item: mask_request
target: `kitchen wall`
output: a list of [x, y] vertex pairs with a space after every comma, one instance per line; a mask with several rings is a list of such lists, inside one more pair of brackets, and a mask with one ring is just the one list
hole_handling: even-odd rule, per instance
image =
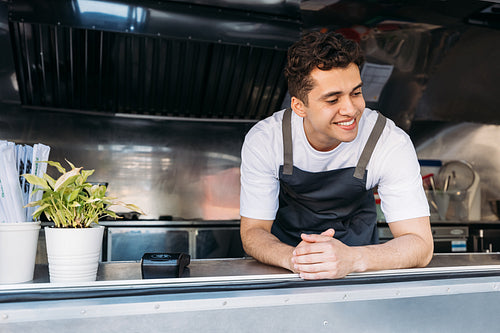
[[[158, 3], [147, 9], [140, 4], [120, 4], [130, 15], [124, 19], [134, 27], [134, 31], [111, 11], [95, 14], [100, 3], [90, 1], [82, 2], [16, 1], [11, 3], [0, 2], [0, 44], [3, 50], [0, 60], [0, 138], [23, 144], [43, 143], [52, 147], [50, 159], [63, 162], [65, 158], [77, 165], [96, 170], [89, 180], [109, 183], [109, 194], [137, 204], [147, 213], [146, 219], [228, 220], [239, 219], [239, 177], [240, 151], [244, 135], [259, 117], [280, 105], [285, 92], [281, 69], [286, 48], [299, 34], [297, 19], [277, 18], [273, 12], [283, 8], [288, 15], [296, 15], [296, 2], [277, 3], [263, 9], [257, 2], [248, 4], [258, 15], [229, 8], [223, 12], [211, 7], [170, 2]], [[145, 14], [140, 17], [133, 16], [139, 12]]]
[[51, 147], [50, 159], [62, 162], [66, 159], [78, 166], [96, 170], [89, 180], [109, 183], [109, 194], [139, 205], [153, 220], [163, 215], [179, 219], [239, 219], [239, 176], [240, 150], [245, 134], [252, 123], [244, 123], [138, 119], [24, 109], [17, 105], [0, 104], [0, 138], [23, 144], [44, 143]]
[[[500, 31], [492, 27], [473, 25], [466, 22], [468, 15], [487, 5], [483, 1], [455, 2], [432, 1], [426, 2], [411, 1], [391, 4], [368, 4], [357, 1], [340, 1], [328, 6], [303, 11], [304, 28], [336, 30], [346, 28], [356, 32], [370, 62], [394, 65], [394, 70], [378, 101], [367, 103], [391, 118], [412, 136], [420, 158], [435, 158], [445, 160], [463, 159], [471, 163], [481, 176], [483, 195], [483, 217], [495, 220], [486, 200], [500, 198], [500, 151], [498, 147], [500, 115], [497, 109], [500, 47], [495, 41], [500, 40]], [[52, 146], [51, 159], [62, 161], [66, 158], [76, 164], [97, 170], [91, 180], [109, 182], [109, 192], [142, 207], [151, 219], [169, 215], [179, 219], [238, 219], [240, 149], [245, 134], [257, 119], [241, 119], [237, 116], [208, 119], [134, 114], [120, 114], [28, 105], [21, 105], [9, 27], [8, 3], [0, 1], [0, 138], [26, 144], [41, 142]], [[406, 18], [406, 22], [389, 25], [367, 23], [379, 14], [385, 19]], [[275, 112], [274, 107], [256, 118]]]

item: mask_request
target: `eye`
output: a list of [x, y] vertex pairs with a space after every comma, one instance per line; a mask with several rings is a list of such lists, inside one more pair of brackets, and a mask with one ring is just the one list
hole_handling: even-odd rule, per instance
[[335, 104], [338, 100], [339, 99], [335, 99], [333, 100], [327, 100], [326, 102], [329, 104]]
[[362, 95], [362, 93], [361, 89], [357, 90], [352, 93], [353, 96], [357, 96]]

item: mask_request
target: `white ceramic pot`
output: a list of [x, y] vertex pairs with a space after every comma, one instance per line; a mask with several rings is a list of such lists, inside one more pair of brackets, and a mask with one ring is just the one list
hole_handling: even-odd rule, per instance
[[38, 239], [40, 227], [40, 222], [21, 222], [17, 223], [0, 223], [0, 283], [4, 284], [9, 283], [19, 283], [33, 280]]
[[96, 280], [97, 272], [103, 237], [104, 227], [99, 225], [94, 225], [89, 228], [45, 228], [45, 232], [50, 281], [53, 282], [84, 282]]

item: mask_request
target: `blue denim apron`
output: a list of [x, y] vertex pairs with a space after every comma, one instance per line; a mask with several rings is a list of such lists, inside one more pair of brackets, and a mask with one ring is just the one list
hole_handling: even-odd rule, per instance
[[376, 123], [364, 148], [356, 167], [346, 168], [314, 173], [301, 170], [293, 165], [291, 126], [291, 109], [287, 109], [284, 114], [283, 123], [284, 164], [280, 168], [279, 176], [280, 180], [279, 207], [276, 218], [272, 226], [271, 232], [283, 242], [295, 247], [301, 240], [300, 233], [313, 233], [318, 234], [330, 228], [335, 230], [335, 238], [350, 246], [358, 246], [378, 243], [377, 218], [373, 190], [366, 190], [367, 173], [366, 168], [375, 146], [385, 126], [386, 118], [379, 113]]

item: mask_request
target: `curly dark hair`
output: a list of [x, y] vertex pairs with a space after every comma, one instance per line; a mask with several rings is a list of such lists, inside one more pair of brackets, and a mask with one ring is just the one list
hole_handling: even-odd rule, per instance
[[355, 41], [347, 39], [343, 35], [333, 32], [324, 33], [317, 31], [305, 33], [300, 40], [296, 42], [288, 49], [287, 58], [287, 63], [284, 72], [288, 82], [288, 89], [291, 96], [295, 96], [307, 105], [307, 95], [313, 89], [314, 83], [310, 75], [311, 71], [317, 68], [321, 70], [329, 70], [335, 67], [342, 68], [348, 67], [352, 62], [359, 66], [363, 65], [364, 59], [360, 47]]

